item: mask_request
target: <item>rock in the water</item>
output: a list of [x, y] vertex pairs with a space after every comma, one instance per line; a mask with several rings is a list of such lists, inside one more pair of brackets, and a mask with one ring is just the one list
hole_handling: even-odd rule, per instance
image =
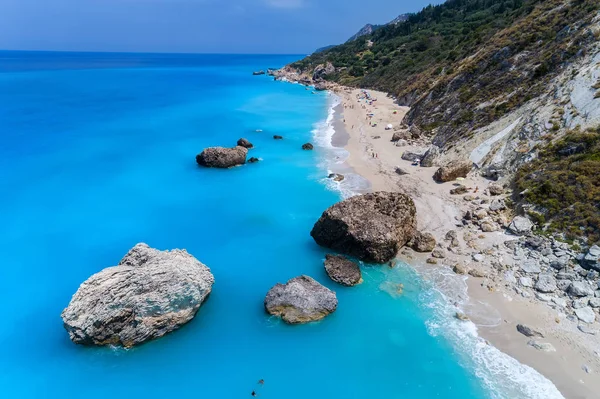
[[528, 341], [528, 345], [533, 347], [538, 350], [540, 350], [546, 352], [554, 352], [557, 350], [549, 343], [545, 343], [534, 340]]
[[520, 216], [516, 216], [509, 225], [508, 229], [513, 233], [517, 235], [525, 235], [531, 233], [533, 226], [533, 224], [528, 218]]
[[339, 182], [344, 180], [344, 175], [339, 174], [335, 173], [332, 173], [328, 175], [328, 178], [333, 179], [335, 181]]
[[250, 163], [254, 163], [259, 162], [259, 158], [254, 157], [250, 157], [252, 158], [249, 158], [247, 162]]
[[412, 162], [421, 160], [424, 154], [423, 153], [419, 153], [408, 151], [406, 151], [402, 154], [401, 159]]
[[305, 323], [320, 320], [335, 311], [338, 305], [338, 301], [335, 293], [308, 276], [303, 275], [298, 277], [291, 279], [285, 284], [277, 284], [269, 290], [264, 301], [264, 305], [267, 312], [272, 315], [279, 316], [287, 323], [294, 324]]
[[418, 232], [414, 237], [411, 243], [413, 249], [418, 252], [431, 252], [435, 248], [436, 242], [435, 238], [431, 233], [425, 232]]
[[400, 248], [408, 242], [414, 235], [416, 231], [416, 210], [413, 200], [406, 194], [386, 192], [376, 192], [357, 196], [347, 199], [332, 206], [324, 212], [311, 231], [311, 235], [319, 245], [327, 247], [367, 262], [384, 263], [394, 258]]
[[265, 71], [261, 70], [259, 71], [254, 71], [253, 74], [255, 76], [264, 75], [265, 73]]
[[302, 149], [305, 150], [313, 150], [314, 147], [313, 144], [309, 143], [306, 143], [302, 145]]
[[160, 251], [149, 247], [145, 244], [136, 244], [120, 262], [118, 266], [109, 267], [91, 276], [80, 286], [61, 316], [72, 341], [84, 345], [116, 345], [131, 347], [164, 335], [178, 328], [192, 319], [211, 291], [214, 279], [209, 269], [184, 250]]
[[468, 321], [470, 320], [468, 316], [465, 314], [461, 312], [456, 312], [455, 317], [455, 318], [462, 321]]
[[450, 162], [444, 166], [439, 168], [435, 173], [433, 177], [435, 181], [440, 182], [447, 182], [452, 181], [460, 177], [466, 177], [471, 170], [473, 165], [471, 161], [462, 161], [456, 160]]
[[345, 286], [353, 286], [359, 284], [362, 280], [361, 271], [359, 265], [346, 257], [341, 255], [335, 255], [327, 254], [324, 265], [325, 265], [325, 269], [329, 277], [334, 281]]
[[468, 270], [464, 265], [458, 264], [454, 266], [453, 271], [457, 274], [464, 275], [468, 273]]
[[248, 149], [241, 146], [237, 146], [232, 148], [214, 147], [207, 148], [196, 156], [196, 161], [199, 165], [207, 167], [228, 168], [244, 164], [246, 160]]
[[282, 140], [283, 138], [283, 137], [279, 135], [275, 135], [272, 137], [276, 140]]
[[420, 163], [420, 166], [425, 167], [433, 167], [437, 159], [440, 155], [440, 149], [438, 146], [432, 145], [427, 151], [424, 155]]
[[544, 338], [544, 336], [541, 332], [534, 330], [527, 326], [522, 324], [517, 324], [516, 329], [517, 327], [517, 331], [524, 335], [528, 337], [537, 337]]
[[589, 324], [594, 323], [595, 319], [595, 314], [592, 308], [587, 306], [582, 308], [576, 309], [574, 311], [578, 319], [584, 322]]
[[253, 148], [253, 144], [251, 142], [244, 138], [240, 138], [237, 142], [237, 145], [248, 149]]
[[556, 291], [557, 287], [556, 281], [552, 274], [539, 274], [538, 280], [534, 287], [538, 291], [544, 293], [550, 293]]

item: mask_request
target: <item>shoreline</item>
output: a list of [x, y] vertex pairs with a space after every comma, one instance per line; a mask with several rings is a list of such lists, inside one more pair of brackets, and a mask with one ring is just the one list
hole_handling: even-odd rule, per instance
[[[476, 328], [479, 338], [484, 344], [488, 343], [525, 366], [529, 366], [546, 378], [567, 398], [593, 398], [600, 389], [600, 382], [594, 375], [600, 368], [598, 352], [600, 348], [593, 339], [577, 330], [577, 325], [545, 304], [525, 299], [518, 295], [506, 284], [499, 283], [492, 278], [467, 276], [466, 281], [468, 300], [456, 309], [466, 314]], [[369, 90], [378, 100], [369, 104], [358, 99], [361, 94], [361, 90], [335, 86], [332, 91], [342, 100], [335, 112], [339, 109], [341, 125], [333, 125], [336, 130], [331, 140], [331, 146], [344, 149], [349, 153], [344, 163], [370, 183], [369, 191], [399, 191], [411, 195], [417, 208], [419, 231], [430, 231], [439, 243], [444, 243], [444, 237], [447, 231], [456, 230], [463, 244], [469, 245], [463, 237], [469, 231], [460, 224], [464, 200], [448, 194], [453, 182], [441, 184], [433, 182], [432, 176], [437, 168], [413, 167], [410, 162], [400, 158], [404, 151], [421, 151], [429, 144], [424, 141], [398, 147], [390, 142], [391, 135], [400, 127], [408, 108], [398, 106], [384, 93]], [[445, 259], [440, 259], [437, 266], [425, 263], [429, 256], [404, 248], [398, 258], [418, 271], [446, 268], [452, 274], [452, 264], [473, 264], [470, 254], [452, 253]], [[525, 324], [536, 330], [544, 332], [545, 337], [539, 341], [548, 342], [555, 348], [556, 352], [544, 352], [527, 344], [532, 340], [517, 331], [516, 324]], [[506, 240], [515, 239], [501, 232], [493, 232], [478, 236], [477, 244], [481, 249], [501, 246]], [[486, 187], [490, 182], [480, 177], [469, 177], [465, 183], [478, 187]], [[398, 165], [409, 173], [400, 177], [394, 170]], [[490, 313], [494, 313], [496, 320], [490, 324]], [[388, 123], [392, 124], [394, 130], [384, 130]], [[374, 114], [372, 118], [366, 117], [370, 111]], [[371, 126], [372, 121], [377, 123], [376, 127]]]

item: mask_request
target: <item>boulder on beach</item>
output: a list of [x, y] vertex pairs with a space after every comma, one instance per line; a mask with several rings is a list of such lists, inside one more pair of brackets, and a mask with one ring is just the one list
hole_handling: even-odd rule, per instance
[[116, 266], [106, 268], [86, 279], [73, 296], [67, 308], [63, 310], [61, 317], [72, 341], [78, 344], [89, 345], [117, 345], [125, 347], [131, 347], [162, 336], [182, 326], [193, 318], [211, 291], [214, 279], [210, 269], [184, 250], [160, 251], [142, 243], [134, 246]]
[[472, 162], [470, 161], [455, 160], [450, 162], [444, 166], [440, 167], [435, 173], [433, 177], [435, 181], [440, 182], [447, 182], [455, 180], [460, 177], [466, 177], [472, 168]]
[[336, 310], [338, 303], [337, 298], [335, 293], [322, 285], [309, 276], [303, 275], [289, 280], [286, 284], [277, 284], [269, 290], [264, 301], [264, 305], [267, 312], [272, 315], [279, 316], [286, 322], [292, 324], [298, 324], [305, 323], [322, 319]]
[[253, 148], [253, 144], [251, 142], [244, 138], [240, 138], [237, 142], [237, 145], [245, 148], [249, 149]]
[[400, 248], [410, 240], [416, 232], [416, 210], [413, 200], [406, 194], [386, 192], [376, 192], [349, 198], [332, 206], [324, 212], [311, 231], [311, 235], [317, 244], [371, 263], [384, 263], [394, 258]]
[[425, 232], [416, 233], [411, 242], [411, 246], [415, 251], [420, 252], [432, 252], [436, 245], [436, 241], [434, 237], [431, 233]]
[[410, 151], [406, 151], [402, 154], [401, 159], [412, 162], [421, 160], [424, 155], [423, 153], [412, 152]]
[[283, 137], [279, 135], [275, 135], [272, 137], [276, 140], [282, 140], [283, 138]]
[[401, 140], [403, 140], [405, 141], [410, 139], [411, 137], [410, 133], [406, 130], [401, 130], [403, 131], [398, 131], [394, 132], [391, 141], [393, 142], [397, 142]]
[[455, 188], [450, 190], [450, 194], [453, 195], [461, 195], [467, 193], [468, 191], [467, 187], [463, 185], [459, 185]]
[[424, 155], [420, 163], [420, 166], [425, 167], [433, 167], [435, 163], [439, 157], [441, 153], [440, 149], [438, 146], [432, 145], [427, 151]]
[[329, 179], [333, 179], [334, 181], [339, 182], [343, 181], [345, 177], [344, 176], [344, 175], [336, 173], [330, 173], [328, 176]]
[[405, 175], [409, 174], [409, 172], [402, 168], [398, 166], [396, 166], [395, 169], [395, 173], [399, 175]]
[[216, 147], [209, 147], [196, 156], [196, 162], [200, 165], [205, 167], [228, 168], [244, 164], [246, 160], [248, 149], [241, 146], [237, 146], [232, 148]]
[[302, 145], [302, 150], [313, 150], [314, 147], [313, 144], [309, 143], [306, 143]]
[[488, 191], [490, 195], [495, 196], [502, 195], [504, 192], [504, 190], [502, 186], [498, 184], [490, 184], [488, 187]]
[[355, 262], [342, 255], [337, 255], [327, 254], [324, 263], [325, 269], [329, 277], [334, 281], [345, 286], [353, 286], [362, 282], [362, 277], [359, 265]]

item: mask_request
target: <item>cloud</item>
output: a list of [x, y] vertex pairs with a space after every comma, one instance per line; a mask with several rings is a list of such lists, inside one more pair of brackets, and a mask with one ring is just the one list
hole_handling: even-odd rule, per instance
[[265, 4], [269, 6], [274, 8], [289, 9], [295, 9], [303, 7], [305, 4], [303, 0], [263, 0]]

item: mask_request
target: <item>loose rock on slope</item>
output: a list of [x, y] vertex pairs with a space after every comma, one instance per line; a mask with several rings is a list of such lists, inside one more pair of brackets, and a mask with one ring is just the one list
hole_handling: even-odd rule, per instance
[[318, 244], [367, 262], [384, 263], [394, 258], [400, 248], [408, 242], [414, 235], [416, 231], [416, 210], [413, 200], [405, 194], [385, 192], [377, 192], [357, 196], [347, 199], [332, 206], [324, 212], [311, 231], [311, 235]]
[[341, 255], [335, 255], [327, 254], [324, 264], [328, 276], [334, 281], [345, 286], [353, 286], [359, 284], [362, 280], [361, 271], [359, 265], [346, 257]]
[[279, 316], [286, 322], [292, 324], [297, 324], [320, 320], [336, 310], [338, 302], [335, 293], [308, 276], [303, 275], [290, 280], [285, 284], [277, 284], [269, 290], [264, 301], [264, 305], [267, 312], [272, 315]]
[[164, 335], [178, 328], [192, 319], [211, 291], [215, 279], [208, 268], [184, 250], [160, 251], [141, 243], [133, 247], [117, 266], [106, 268], [90, 277], [80, 286], [61, 316], [72, 341], [79, 344], [90, 345], [118, 345], [130, 347]]
[[196, 156], [196, 161], [199, 165], [207, 167], [228, 168], [244, 164], [246, 160], [248, 149], [241, 146], [237, 146], [232, 148], [216, 147], [209, 147]]

